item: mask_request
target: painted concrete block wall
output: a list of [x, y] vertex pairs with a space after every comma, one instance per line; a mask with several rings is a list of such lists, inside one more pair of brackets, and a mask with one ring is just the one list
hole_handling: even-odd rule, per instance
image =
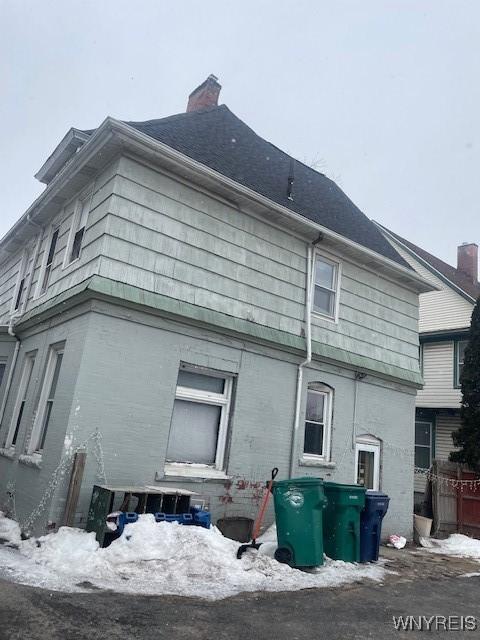
[[[90, 321], [83, 356], [71, 405], [77, 409], [67, 428], [67, 437], [77, 443], [97, 429], [101, 433], [105, 458], [106, 481], [111, 484], [172, 484], [197, 491], [208, 503], [215, 519], [224, 515], [254, 515], [257, 508], [260, 486], [269, 475], [273, 466], [279, 466], [281, 477], [287, 477], [295, 399], [295, 383], [298, 360], [285, 354], [137, 312], [114, 310], [111, 306], [98, 303]], [[162, 477], [179, 365], [181, 361], [237, 375], [234, 410], [231, 419], [227, 471], [228, 479], [212, 481]], [[371, 433], [383, 440], [382, 488], [392, 497], [391, 512], [385, 522], [385, 531], [410, 534], [413, 493], [413, 428], [414, 394], [403, 389], [367, 378], [359, 384], [357, 411], [357, 433]], [[354, 454], [351, 446], [353, 411], [353, 373], [326, 365], [316, 364], [314, 369], [307, 371], [305, 385], [311, 380], [320, 380], [335, 387], [335, 411], [332, 440], [334, 469], [297, 466], [298, 475], [313, 475], [350, 483], [354, 480]], [[96, 458], [89, 452], [77, 519], [77, 524], [84, 525], [93, 484], [102, 482]], [[64, 493], [55, 508], [60, 513], [63, 508]]]
[[[16, 494], [17, 517], [20, 522], [24, 522], [39, 504], [46, 489], [52, 479], [52, 475], [62, 457], [67, 427], [69, 423], [75, 386], [83, 351], [83, 345], [89, 319], [89, 314], [76, 315], [72, 312], [66, 312], [57, 319], [57, 323], [40, 325], [36, 327], [35, 331], [21, 337], [21, 345], [18, 361], [3, 421], [0, 427], [0, 441], [3, 445], [11, 421], [24, 359], [27, 353], [36, 352], [35, 362], [29, 387], [22, 421], [13, 457], [0, 456], [0, 505], [4, 505], [6, 498], [5, 490], [9, 481], [14, 482]], [[37, 407], [50, 345], [65, 342], [65, 350], [55, 399], [40, 466], [32, 466], [19, 461], [19, 457], [25, 450]], [[33, 531], [44, 534], [46, 522], [49, 518], [49, 499], [46, 509], [33, 524]], [[62, 481], [68, 481], [67, 477], [63, 475]]]

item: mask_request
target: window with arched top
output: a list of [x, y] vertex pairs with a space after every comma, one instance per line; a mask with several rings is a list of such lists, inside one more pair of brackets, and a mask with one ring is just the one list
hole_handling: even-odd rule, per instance
[[333, 397], [334, 390], [330, 386], [320, 382], [312, 382], [308, 384], [305, 417], [304, 444], [303, 453], [305, 458], [311, 458], [329, 460], [330, 456], [331, 425], [332, 419]]

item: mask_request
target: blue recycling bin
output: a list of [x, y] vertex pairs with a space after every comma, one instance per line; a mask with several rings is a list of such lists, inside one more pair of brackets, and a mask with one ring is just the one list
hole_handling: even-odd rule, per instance
[[365, 495], [365, 506], [360, 516], [360, 562], [368, 562], [377, 561], [379, 556], [379, 548], [381, 536], [382, 521], [388, 509], [390, 498], [384, 493], [373, 491], [367, 491]]

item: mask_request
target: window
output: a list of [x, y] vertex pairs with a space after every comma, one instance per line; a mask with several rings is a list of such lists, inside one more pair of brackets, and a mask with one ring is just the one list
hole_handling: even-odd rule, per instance
[[91, 193], [76, 201], [72, 225], [69, 236], [65, 257], [65, 262], [64, 267], [80, 257], [81, 249], [89, 212], [91, 200]]
[[355, 449], [355, 483], [364, 487], [368, 490], [373, 490], [378, 491], [380, 484], [380, 441], [373, 436], [367, 435], [357, 437]]
[[51, 237], [50, 235], [49, 249], [40, 275], [39, 282], [40, 287], [38, 295], [42, 295], [46, 292], [48, 285], [52, 268], [59, 232], [58, 227], [56, 230], [52, 230]]
[[7, 361], [5, 358], [0, 358], [0, 387], [2, 384], [3, 380], [6, 369]]
[[32, 354], [26, 356], [23, 367], [20, 382], [18, 388], [16, 401], [15, 403], [9, 430], [4, 447], [16, 446], [19, 431], [24, 413], [24, 409], [25, 405], [35, 360], [35, 356]]
[[308, 385], [305, 421], [304, 446], [304, 457], [312, 456], [321, 457], [328, 460], [329, 456], [332, 400], [332, 391], [330, 387], [320, 383], [313, 382]]
[[28, 264], [28, 254], [25, 252], [23, 255], [20, 263], [16, 286], [14, 291], [13, 300], [13, 304], [12, 311], [14, 312], [18, 310], [21, 306], [23, 301], [23, 295], [25, 287], [26, 275], [27, 268]]
[[220, 471], [223, 467], [232, 385], [232, 378], [211, 372], [205, 372], [202, 368], [180, 368], [178, 377], [167, 452], [167, 462], [209, 465]]
[[334, 320], [337, 314], [338, 298], [339, 264], [331, 261], [320, 255], [316, 255], [315, 264], [314, 282], [313, 303], [313, 311]]
[[63, 349], [60, 349], [52, 347], [49, 354], [37, 410], [30, 441], [27, 451], [30, 454], [36, 452], [41, 453], [44, 447], [45, 440], [51, 417], [63, 356]]
[[422, 469], [429, 469], [432, 462], [432, 446], [433, 442], [432, 438], [433, 428], [431, 422], [421, 421], [415, 421], [415, 467]]
[[465, 350], [468, 344], [468, 340], [459, 340], [455, 342], [454, 369], [454, 385], [457, 389], [461, 387], [461, 377], [463, 370], [464, 362]]

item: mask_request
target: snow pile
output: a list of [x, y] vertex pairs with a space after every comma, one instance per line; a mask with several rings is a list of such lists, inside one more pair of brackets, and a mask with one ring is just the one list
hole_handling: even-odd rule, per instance
[[21, 541], [21, 532], [18, 523], [13, 520], [9, 519], [5, 517], [3, 512], [0, 510], [0, 543], [4, 544], [19, 545]]
[[238, 561], [236, 555], [239, 543], [226, 538], [215, 528], [209, 530], [193, 526], [183, 526], [176, 523], [156, 523], [152, 515], [146, 514], [135, 523], [127, 525], [122, 536], [105, 549], [100, 549], [93, 533], [87, 533], [82, 530], [64, 527], [57, 532], [38, 539], [21, 542], [18, 551], [0, 546], [0, 565], [4, 574], [20, 582], [61, 590], [78, 591], [92, 586], [124, 592], [154, 595], [169, 594], [215, 599], [220, 599], [243, 592], [262, 591], [290, 591], [308, 588], [333, 587], [366, 579], [382, 581], [387, 571], [380, 565], [358, 565], [328, 560], [324, 566], [307, 572], [293, 569], [276, 561], [270, 556], [275, 529], [269, 530], [265, 536], [266, 542], [261, 552], [249, 551]]
[[480, 560], [480, 540], [468, 537], [462, 534], [451, 534], [448, 539], [442, 540], [438, 540], [431, 538], [420, 538], [420, 544], [430, 552], [446, 555], [471, 558]]

